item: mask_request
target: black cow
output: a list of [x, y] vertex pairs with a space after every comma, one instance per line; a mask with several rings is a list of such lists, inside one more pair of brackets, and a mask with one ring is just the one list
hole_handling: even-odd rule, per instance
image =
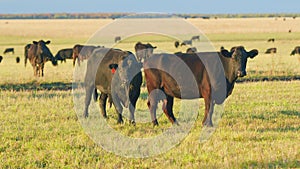
[[119, 42], [121, 39], [121, 37], [120, 36], [116, 36], [115, 39], [115, 43]]
[[62, 64], [63, 61], [66, 62], [66, 59], [73, 59], [73, 48], [65, 48], [67, 49], [63, 49], [59, 50], [55, 56], [56, 61], [57, 60], [60, 60]]
[[100, 109], [103, 117], [107, 118], [106, 111], [106, 102], [108, 97], [111, 102], [112, 100], [118, 114], [118, 124], [123, 122], [122, 116], [123, 104], [125, 107], [129, 107], [130, 115], [130, 123], [135, 124], [134, 115], [135, 108], [137, 100], [140, 94], [140, 89], [142, 82], [141, 64], [137, 61], [135, 57], [131, 52], [116, 49], [98, 48], [88, 60], [86, 74], [84, 82], [86, 91], [85, 104], [84, 116], [88, 118], [88, 109], [93, 91], [94, 93], [94, 99], [96, 100], [98, 95], [97, 93], [97, 89], [101, 92], [100, 97]]
[[140, 62], [144, 62], [149, 56], [153, 54], [153, 50], [157, 48], [155, 45], [155, 47], [150, 44], [151, 43], [144, 44], [140, 42], [137, 42], [134, 48], [135, 48], [136, 56], [138, 61]]
[[[161, 100], [163, 100], [163, 110], [164, 112], [172, 123], [177, 123], [172, 110], [174, 97], [184, 99], [204, 98], [205, 104], [205, 115], [202, 123], [206, 126], [212, 126], [212, 116], [214, 104], [220, 104], [224, 102], [225, 98], [231, 94], [233, 90], [235, 82], [238, 77], [242, 77], [246, 75], [246, 64], [248, 58], [254, 58], [258, 53], [257, 49], [248, 52], [241, 46], [233, 48], [231, 52], [224, 50], [217, 53], [213, 52], [209, 52], [186, 54], [182, 53], [177, 55], [177, 57], [171, 54], [153, 54], [144, 64], [144, 70], [147, 88], [149, 94], [148, 103], [147, 103], [150, 110], [152, 121], [154, 125], [158, 125], [156, 114], [157, 103]], [[165, 94], [166, 98], [162, 98], [159, 94], [156, 89], [160, 90]], [[191, 71], [193, 75], [192, 76], [188, 76], [182, 73], [186, 71]], [[192, 87], [193, 83], [192, 84], [193, 79], [197, 85]], [[218, 66], [218, 62], [224, 66]], [[182, 93], [181, 91], [186, 91]]]
[[200, 41], [200, 36], [199, 35], [197, 36], [192, 36], [191, 40], [196, 40]]
[[268, 42], [275, 42], [275, 38], [271, 38], [266, 41]]
[[181, 45], [181, 46], [188, 45], [192, 45], [192, 40], [186, 40], [182, 42]]
[[[27, 46], [26, 44], [25, 49], [25, 66], [26, 66], [27, 60], [28, 58], [34, 70], [34, 75], [36, 76], [40, 76], [40, 75], [44, 76], [44, 64], [48, 61], [50, 60], [55, 67], [57, 65], [57, 61], [56, 61], [48, 47], [46, 45], [50, 43], [50, 41], [45, 41], [42, 40], [38, 41], [33, 41], [33, 44]], [[26, 49], [28, 46], [29, 48], [30, 49]]]
[[177, 49], [180, 44], [179, 41], [175, 41], [174, 45]]
[[11, 52], [13, 55], [14, 53], [14, 48], [6, 48], [3, 53], [4, 54]]
[[290, 55], [291, 55], [291, 56], [296, 54], [300, 54], [300, 46], [296, 46], [293, 51], [292, 51]]
[[265, 53], [266, 54], [270, 54], [277, 53], [277, 48], [270, 48], [266, 50]]
[[20, 61], [20, 57], [16, 57], [16, 63], [19, 63]]
[[2, 62], [3, 58], [4, 57], [0, 56], [0, 64]]

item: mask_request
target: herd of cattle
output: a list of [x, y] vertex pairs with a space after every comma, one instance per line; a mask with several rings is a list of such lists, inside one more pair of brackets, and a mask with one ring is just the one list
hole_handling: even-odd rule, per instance
[[[137, 100], [138, 100], [143, 79], [142, 70], [144, 70], [144, 76], [149, 96], [147, 104], [150, 111], [151, 118], [154, 125], [158, 125], [156, 114], [158, 102], [162, 101], [162, 108], [164, 113], [173, 124], [178, 124], [173, 112], [173, 108], [174, 98], [187, 99], [204, 98], [205, 106], [205, 114], [202, 123], [206, 126], [213, 126], [212, 121], [213, 108], [215, 104], [221, 104], [232, 93], [235, 82], [238, 77], [246, 76], [246, 68], [247, 58], [251, 59], [258, 55], [258, 50], [254, 49], [248, 52], [243, 46], [238, 46], [232, 47], [230, 51], [223, 48], [218, 52], [197, 52], [196, 48], [189, 48], [186, 53], [178, 52], [174, 54], [163, 53], [157, 54], [153, 52], [157, 47], [153, 46], [149, 43], [145, 44], [138, 42], [134, 45], [135, 53], [118, 49], [112, 49], [101, 46], [86, 46], [77, 44], [72, 48], [59, 50], [54, 57], [47, 46], [51, 42], [40, 40], [26, 45], [24, 54], [25, 58], [25, 67], [28, 59], [33, 67], [35, 76], [44, 76], [44, 64], [50, 60], [55, 67], [59, 59], [62, 62], [72, 58], [74, 67], [77, 61], [78, 67], [83, 60], [88, 60], [84, 83], [86, 92], [85, 101], [84, 118], [89, 116], [88, 110], [92, 96], [95, 101], [99, 98], [101, 114], [106, 118], [106, 105], [107, 101], [115, 106], [118, 116], [118, 123], [123, 123], [122, 113], [123, 109], [122, 105], [130, 110], [130, 123], [135, 124], [134, 112]], [[200, 36], [193, 36], [190, 40], [181, 42], [181, 45], [191, 45], [193, 40], [200, 40]], [[300, 54], [300, 48], [298, 45], [291, 53], [291, 55]], [[183, 73], [186, 66], [191, 73], [191, 76], [187, 76]], [[14, 49], [5, 49], [4, 53], [10, 52], [14, 52]], [[180, 44], [177, 40], [175, 44], [176, 49]], [[191, 81], [196, 82], [192, 88]], [[120, 41], [120, 38], [116, 38], [115, 41]], [[178, 64], [182, 62], [184, 66]], [[194, 88], [198, 91], [190, 90]], [[100, 97], [97, 93], [100, 92]], [[163, 97], [160, 92], [163, 92]]]

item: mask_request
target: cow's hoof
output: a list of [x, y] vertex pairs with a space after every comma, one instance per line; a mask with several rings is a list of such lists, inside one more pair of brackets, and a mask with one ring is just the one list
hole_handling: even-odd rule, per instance
[[86, 113], [84, 113], [83, 116], [84, 118], [88, 118], [88, 114]]
[[118, 119], [117, 123], [119, 124], [123, 124], [125, 122], [121, 119]]
[[203, 125], [203, 126], [208, 127], [213, 127], [213, 126], [212, 122], [205, 122]]
[[105, 117], [103, 118], [108, 119], [108, 116], [106, 114], [102, 116]]
[[134, 120], [130, 120], [130, 125], [136, 126], [136, 122]]
[[175, 120], [175, 123], [174, 121], [173, 125], [180, 126], [177, 120]]
[[159, 125], [158, 124], [157, 118], [156, 120], [152, 121], [154, 127]]

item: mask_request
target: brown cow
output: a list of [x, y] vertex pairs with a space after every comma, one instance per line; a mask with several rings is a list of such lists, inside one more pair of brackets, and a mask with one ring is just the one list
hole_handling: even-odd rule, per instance
[[135, 50], [137, 59], [139, 62], [144, 62], [152, 53], [153, 55], [153, 50], [157, 48], [155, 45], [155, 47], [150, 44], [151, 43], [144, 44], [140, 42], [137, 42], [135, 46]]
[[[144, 70], [147, 88], [149, 94], [148, 103], [147, 103], [150, 110], [152, 121], [154, 125], [158, 125], [156, 117], [156, 112], [157, 104], [160, 100], [164, 100], [163, 108], [164, 112], [172, 123], [177, 123], [172, 110], [174, 97], [184, 99], [204, 98], [205, 104], [205, 115], [202, 123], [206, 126], [212, 126], [212, 116], [214, 104], [220, 104], [224, 102], [225, 98], [229, 96], [232, 92], [235, 82], [238, 77], [242, 77], [246, 75], [246, 64], [248, 58], [254, 58], [258, 53], [257, 49], [248, 52], [241, 46], [232, 49], [232, 51], [223, 50], [220, 52], [209, 52], [186, 54], [182, 53], [177, 55], [177, 57], [171, 54], [153, 54], [144, 64]], [[162, 98], [156, 90], [161, 90], [166, 96], [166, 98]], [[191, 72], [191, 76], [185, 74], [184, 72]], [[222, 64], [221, 68], [218, 64]]]
[[35, 77], [36, 76], [44, 76], [44, 64], [48, 61], [50, 60], [55, 67], [57, 64], [57, 62], [53, 56], [49, 49], [46, 45], [50, 43], [50, 41], [44, 42], [46, 41], [41, 40], [39, 41], [33, 41], [33, 44], [31, 44], [28, 50], [25, 50], [25, 65], [26, 67], [27, 58], [28, 58], [33, 68]]
[[300, 54], [300, 46], [296, 46], [293, 51], [292, 51], [290, 55], [291, 55], [291, 56], [296, 54]]
[[103, 47], [101, 46], [88, 46], [76, 44], [73, 48], [73, 56], [72, 54], [73, 62], [73, 66], [75, 66], [76, 58], [77, 60], [78, 66], [80, 66], [80, 61], [82, 61], [89, 58], [92, 53], [93, 53], [94, 49], [98, 48], [99, 47]]

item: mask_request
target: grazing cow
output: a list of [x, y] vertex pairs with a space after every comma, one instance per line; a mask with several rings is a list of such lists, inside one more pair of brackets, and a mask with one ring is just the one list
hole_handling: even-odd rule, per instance
[[196, 47], [190, 47], [192, 48], [188, 48], [186, 51], [186, 53], [196, 53], [197, 51]]
[[200, 36], [199, 35], [197, 36], [192, 36], [191, 40], [196, 40], [200, 41]]
[[271, 38], [266, 41], [268, 42], [275, 42], [275, 38]]
[[115, 43], [119, 42], [121, 39], [121, 37], [120, 36], [116, 36], [115, 39]]
[[84, 116], [88, 118], [88, 109], [93, 91], [95, 100], [98, 98], [97, 89], [101, 92], [100, 97], [100, 109], [103, 117], [107, 118], [106, 111], [106, 102], [108, 97], [111, 102], [112, 100], [118, 114], [118, 123], [123, 123], [122, 115], [123, 105], [128, 108], [129, 106], [130, 116], [130, 123], [135, 124], [134, 117], [134, 113], [137, 100], [140, 94], [140, 89], [142, 82], [141, 64], [137, 61], [134, 55], [130, 52], [117, 49], [100, 48], [95, 51], [92, 56], [88, 59], [86, 75], [84, 80], [86, 92]]
[[0, 64], [2, 62], [3, 58], [4, 57], [0, 56]]
[[28, 53], [29, 47], [30, 49], [31, 44], [27, 44], [26, 46], [25, 44], [24, 51], [24, 55], [25, 61], [24, 59], [25, 66], [26, 68], [27, 63]]
[[[163, 110], [164, 112], [172, 123], [176, 123], [176, 119], [174, 116], [172, 108], [173, 106], [174, 97], [184, 99], [204, 98], [205, 104], [205, 115], [202, 124], [206, 126], [212, 126], [212, 116], [214, 104], [220, 104], [224, 102], [225, 98], [231, 94], [233, 90], [235, 82], [238, 77], [242, 77], [246, 75], [246, 64], [248, 58], [254, 58], [258, 53], [258, 51], [254, 49], [249, 52], [246, 51], [243, 46], [237, 46], [231, 52], [224, 50], [217, 53], [213, 52], [209, 52], [186, 54], [182, 53], [177, 55], [177, 57], [171, 54], [153, 54], [144, 64], [144, 70], [147, 89], [149, 94], [148, 105], [150, 111], [153, 124], [158, 125], [156, 114], [157, 103], [161, 100], [163, 100]], [[165, 94], [166, 98], [162, 98], [157, 89], [162, 91]], [[194, 75], [189, 76], [181, 72], [190, 72]], [[224, 65], [219, 68], [218, 64]]]
[[181, 46], [188, 45], [192, 45], [192, 40], [186, 40], [182, 42], [181, 45]]
[[292, 51], [290, 55], [291, 55], [291, 56], [296, 54], [300, 54], [300, 46], [296, 46], [293, 51]]
[[288, 33], [291, 33], [293, 31], [290, 29], [289, 28]]
[[65, 48], [67, 49], [63, 49], [59, 50], [55, 56], [56, 61], [57, 60], [60, 60], [62, 64], [63, 61], [66, 62], [66, 59], [73, 59], [73, 48]]
[[20, 61], [20, 57], [16, 57], [16, 63], [19, 63]]
[[175, 41], [174, 45], [177, 49], [180, 44], [179, 41]]
[[14, 48], [6, 48], [3, 53], [4, 54], [11, 52], [13, 55], [14, 53]]
[[80, 45], [78, 44], [73, 47], [73, 56], [72, 54], [73, 62], [73, 66], [75, 66], [76, 58], [77, 60], [78, 66], [80, 66], [80, 61], [83, 61], [84, 59], [88, 59], [91, 54], [93, 53], [94, 49], [101, 47], [102, 46], [90, 46]]
[[[33, 68], [35, 77], [36, 76], [44, 76], [44, 64], [48, 61], [50, 60], [55, 67], [57, 65], [57, 61], [56, 61], [48, 47], [46, 45], [50, 43], [50, 41], [46, 41], [46, 42], [42, 40], [39, 41], [33, 41], [33, 44], [31, 44], [28, 50], [25, 50], [25, 67], [27, 62], [27, 58], [28, 58]], [[26, 45], [25, 49], [26, 49], [27, 45]]]
[[266, 54], [270, 54], [277, 53], [277, 48], [270, 48], [266, 50], [265, 53]]
[[149, 56], [153, 54], [153, 50], [157, 48], [155, 45], [155, 47], [150, 44], [151, 43], [144, 44], [140, 42], [137, 42], [134, 48], [135, 48], [136, 56], [138, 61], [140, 62], [144, 62]]

